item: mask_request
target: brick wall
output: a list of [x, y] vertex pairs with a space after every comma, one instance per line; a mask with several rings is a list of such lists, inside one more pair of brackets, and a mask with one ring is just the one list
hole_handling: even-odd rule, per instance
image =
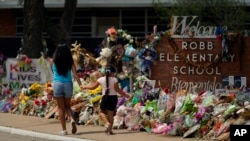
[[[206, 63], [209, 64], [214, 64], [214, 66], [209, 70], [218, 68], [219, 73], [207, 74], [190, 74], [174, 73], [174, 66], [180, 67], [184, 66], [188, 68], [189, 64], [182, 61], [175, 61], [173, 60], [175, 52], [173, 46], [166, 36], [164, 37], [156, 48], [159, 57], [154, 66], [152, 74], [152, 79], [154, 80], [161, 81], [162, 86], [170, 88], [173, 90], [177, 90], [188, 87], [196, 82], [202, 82], [203, 87], [213, 90], [220, 87], [219, 83], [221, 84], [223, 76], [227, 76], [231, 75], [236, 76], [247, 76], [247, 84], [249, 87], [250, 81], [250, 55], [247, 53], [250, 52], [250, 45], [247, 43], [250, 42], [250, 37], [244, 37], [244, 45], [243, 50], [239, 54], [240, 46], [239, 42], [235, 42], [231, 48], [230, 46], [230, 53], [235, 54], [235, 58], [234, 58], [233, 62], [219, 62], [218, 64], [212, 63], [209, 61], [204, 62], [195, 64], [190, 67], [199, 65], [203, 67]], [[208, 39], [209, 38], [204, 39], [200, 38], [176, 38], [172, 40], [180, 50], [183, 42], [193, 42], [197, 43], [202, 42], [206, 43], [211, 41], [213, 45], [213, 50], [204, 49], [206, 50], [195, 49], [182, 51], [179, 55], [184, 54], [184, 55], [191, 54], [216, 54], [221, 55], [222, 49], [222, 44], [220, 40], [214, 38]], [[165, 61], [160, 61], [160, 53], [163, 53], [165, 57]], [[167, 60], [167, 54], [170, 56]], [[193, 63], [192, 61], [188, 63]]]
[[3, 10], [0, 10], [0, 36], [15, 36], [16, 34], [16, 21], [15, 16], [11, 15], [13, 14], [11, 10], [5, 9], [1, 9]]

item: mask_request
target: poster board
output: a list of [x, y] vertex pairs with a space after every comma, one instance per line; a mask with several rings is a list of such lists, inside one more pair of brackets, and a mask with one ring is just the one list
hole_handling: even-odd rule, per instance
[[6, 61], [6, 78], [3, 79], [3, 83], [7, 84], [10, 89], [15, 92], [18, 91], [19, 91], [23, 88], [27, 88], [34, 83], [44, 84], [49, 81], [53, 81], [52, 78], [52, 73], [50, 65], [49, 60], [45, 59], [32, 59], [32, 62], [29, 64], [25, 63], [24, 61], [18, 60], [14, 58], [8, 58]]
[[143, 88], [145, 88], [150, 91], [153, 92], [155, 88], [156, 80], [144, 80], [143, 83]]

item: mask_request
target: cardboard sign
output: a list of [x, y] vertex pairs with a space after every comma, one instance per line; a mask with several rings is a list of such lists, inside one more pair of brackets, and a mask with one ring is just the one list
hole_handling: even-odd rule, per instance
[[50, 79], [52, 82], [52, 72], [50, 68], [50, 64], [48, 60], [44, 60], [42, 63], [40, 59], [32, 59], [32, 63], [28, 64], [20, 60], [18, 60], [14, 58], [10, 58], [6, 60], [6, 77], [4, 81], [5, 84], [8, 84], [8, 87], [15, 91], [21, 90], [23, 88], [27, 88], [31, 85], [36, 82], [42, 84], [43, 84], [49, 81]]

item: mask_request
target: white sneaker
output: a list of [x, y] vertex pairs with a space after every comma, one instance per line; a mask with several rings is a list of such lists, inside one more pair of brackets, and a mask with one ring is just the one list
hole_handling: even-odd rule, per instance
[[64, 131], [59, 131], [59, 135], [67, 135], [68, 134], [66, 130], [62, 130]]

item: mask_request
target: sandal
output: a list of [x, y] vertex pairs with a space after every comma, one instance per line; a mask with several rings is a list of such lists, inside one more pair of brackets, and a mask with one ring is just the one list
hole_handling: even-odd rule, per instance
[[71, 130], [72, 134], [74, 134], [78, 131], [77, 130], [76, 124], [74, 120], [71, 120]]

